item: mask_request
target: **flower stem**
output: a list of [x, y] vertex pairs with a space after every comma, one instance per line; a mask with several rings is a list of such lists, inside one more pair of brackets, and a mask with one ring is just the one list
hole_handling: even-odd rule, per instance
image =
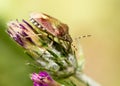
[[75, 72], [74, 76], [77, 80], [86, 84], [86, 86], [101, 86], [101, 85], [89, 77], [83, 73], [78, 71], [76, 71], [76, 74]]

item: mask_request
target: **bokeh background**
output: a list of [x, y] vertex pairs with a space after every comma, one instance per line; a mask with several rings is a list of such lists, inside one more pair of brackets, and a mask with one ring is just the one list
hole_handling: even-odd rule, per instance
[[29, 78], [29, 74], [31, 70], [25, 64], [27, 60], [29, 57], [25, 55], [21, 48], [15, 43], [11, 40], [5, 32], [6, 27], [7, 29], [6, 23], [11, 20], [14, 19], [28, 19], [30, 13], [35, 11], [39, 12], [43, 12], [53, 16], [57, 18], [70, 26], [70, 33], [73, 38], [80, 37], [78, 36], [90, 34], [92, 36], [88, 38], [80, 39], [80, 43], [82, 47], [86, 61], [84, 72], [100, 83], [103, 86], [120, 86], [120, 33], [120, 0], [0, 0], [0, 86], [32, 86], [32, 82]]

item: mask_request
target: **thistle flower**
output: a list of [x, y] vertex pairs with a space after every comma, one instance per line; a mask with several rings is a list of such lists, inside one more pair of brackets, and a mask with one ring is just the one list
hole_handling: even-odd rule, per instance
[[52, 78], [47, 72], [44, 71], [42, 72], [37, 73], [39, 74], [35, 73], [31, 74], [31, 80], [33, 81], [33, 85], [36, 86], [63, 86], [61, 85], [54, 80]]
[[[36, 13], [36, 15], [34, 12], [34, 16], [32, 13], [30, 21], [33, 23], [31, 24], [25, 20], [23, 20], [19, 22], [18, 20], [14, 21], [10, 21], [8, 24], [8, 28], [7, 31], [11, 38], [12, 38], [21, 46], [26, 50], [27, 54], [28, 54], [36, 61], [36, 65], [38, 66], [40, 70], [45, 70], [49, 72], [52, 75], [59, 78], [67, 77], [75, 73], [76, 67], [77, 69], [77, 64], [74, 51], [72, 50], [71, 45], [72, 40], [68, 32], [68, 28], [67, 25], [62, 23], [56, 19], [45, 14], [39, 13], [41, 14]], [[64, 38], [68, 37], [67, 38], [67, 39]]]
[[[29, 55], [34, 59], [36, 67], [40, 69], [38, 70], [44, 70], [48, 72], [53, 77], [58, 78], [56, 79], [63, 78], [61, 79], [68, 77], [72, 75], [73, 76], [79, 80], [79, 81], [87, 84], [87, 86], [101, 86], [83, 74], [80, 70], [83, 67], [79, 68], [78, 69], [78, 64], [76, 60], [76, 57], [75, 52], [72, 47], [72, 39], [70, 35], [69, 34], [69, 29], [67, 25], [52, 17], [48, 15], [41, 13], [32, 13], [30, 16], [30, 22], [32, 22], [32, 24], [25, 20], [20, 21], [16, 20], [15, 21], [11, 21], [8, 23], [8, 27], [7, 31], [11, 38], [12, 38], [21, 46], [25, 49], [27, 54]], [[37, 79], [35, 76], [32, 80]], [[34, 75], [38, 76], [39, 75], [33, 74], [33, 77]], [[80, 65], [82, 65], [81, 63]], [[38, 81], [39, 83], [39, 80]]]

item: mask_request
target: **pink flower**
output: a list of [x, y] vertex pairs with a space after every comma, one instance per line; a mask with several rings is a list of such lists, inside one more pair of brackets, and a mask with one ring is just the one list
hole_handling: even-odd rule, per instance
[[37, 74], [38, 73], [34, 73], [31, 75], [31, 79], [33, 82], [34, 86], [59, 86], [59, 84], [51, 78], [51, 77], [47, 72], [43, 71], [44, 72], [40, 72]]

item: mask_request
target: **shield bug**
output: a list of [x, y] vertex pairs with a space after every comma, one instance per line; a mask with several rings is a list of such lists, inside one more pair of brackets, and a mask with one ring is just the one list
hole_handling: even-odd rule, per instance
[[58, 38], [62, 40], [67, 41], [71, 43], [72, 43], [72, 39], [71, 36], [70, 36], [68, 31], [69, 29], [67, 25], [61, 22], [55, 18], [52, 17], [46, 14], [42, 13], [31, 13], [30, 17], [30, 21], [41, 30], [44, 31], [49, 34]]

